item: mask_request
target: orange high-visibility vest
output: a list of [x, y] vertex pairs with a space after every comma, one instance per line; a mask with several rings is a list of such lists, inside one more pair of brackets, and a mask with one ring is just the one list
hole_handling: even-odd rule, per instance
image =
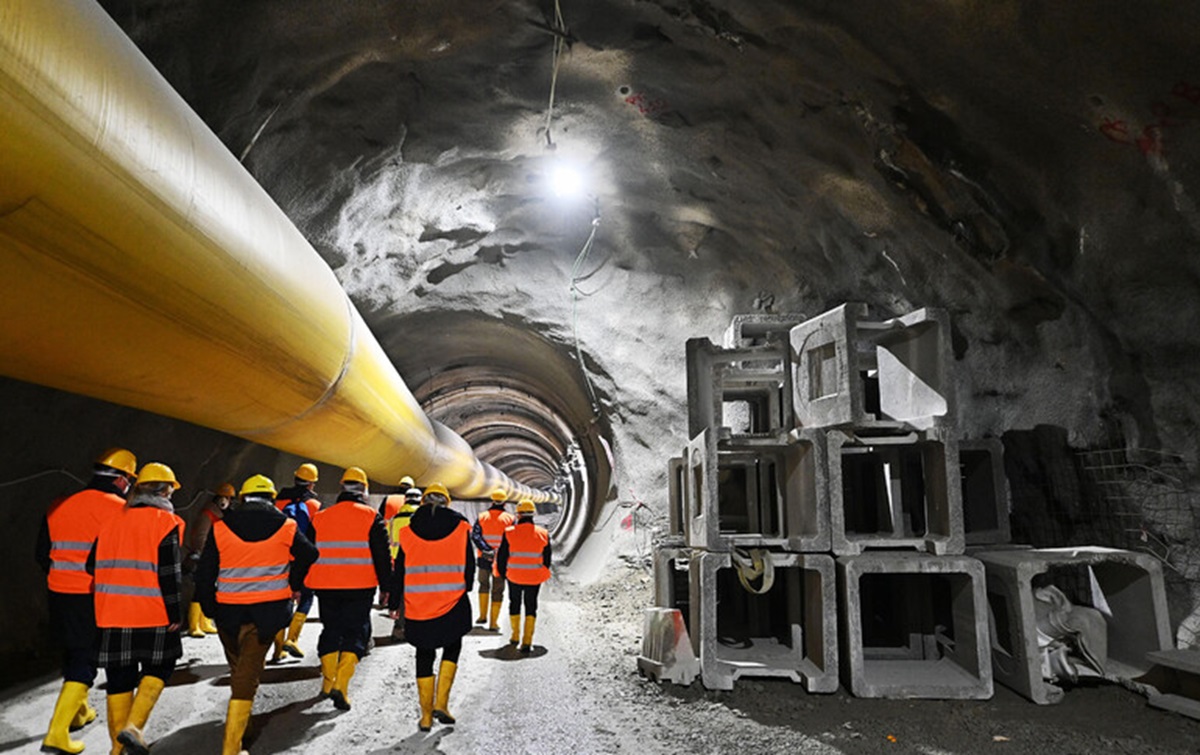
[[232, 604], [254, 604], [289, 599], [292, 594], [288, 579], [291, 559], [291, 548], [297, 527], [296, 522], [289, 517], [272, 536], [263, 541], [247, 542], [238, 537], [223, 520], [215, 524], [213, 530], [215, 542], [219, 555], [219, 568], [216, 597], [217, 603]]
[[93, 579], [84, 566], [97, 535], [106, 522], [122, 510], [125, 502], [120, 496], [93, 489], [86, 489], [68, 497], [51, 507], [47, 515], [47, 521], [51, 545], [50, 555], [51, 565], [46, 584], [51, 591], [70, 594], [88, 594], [92, 592]]
[[203, 513], [210, 521], [210, 523], [214, 525], [221, 520], [221, 517], [213, 511], [208, 509], [204, 509]]
[[[493, 549], [493, 556], [499, 549], [506, 529], [515, 524], [516, 519], [512, 514], [498, 509], [489, 509], [479, 513], [478, 520], [484, 539]], [[483, 557], [483, 551], [477, 548], [477, 557]]]
[[318, 511], [312, 522], [320, 555], [309, 571], [304, 584], [311, 589], [352, 589], [375, 588], [378, 583], [369, 546], [369, 531], [378, 515], [376, 510], [367, 505], [350, 501], [342, 501], [331, 507]]
[[95, 560], [95, 610], [97, 626], [103, 628], [143, 628], [167, 626], [169, 622], [159, 583], [159, 546], [163, 539], [178, 526], [174, 514], [154, 507], [142, 506], [134, 508], [124, 508], [107, 522], [97, 537]]
[[504, 536], [509, 542], [509, 555], [506, 567], [508, 580], [520, 585], [535, 585], [543, 583], [549, 579], [550, 571], [544, 564], [543, 556], [544, 550], [549, 541], [549, 536], [547, 530], [530, 522], [524, 522], [507, 529]]
[[463, 520], [448, 537], [438, 540], [425, 540], [414, 533], [411, 527], [404, 528], [399, 534], [400, 546], [404, 553], [404, 595], [405, 615], [407, 619], [423, 620], [437, 618], [449, 612], [465, 593], [467, 588], [465, 579], [466, 555], [470, 526]]
[[186, 520], [177, 514], [173, 514], [176, 521], [180, 543], [183, 544], [186, 527]]
[[[318, 498], [314, 497], [307, 497], [304, 501], [310, 521], [314, 518], [316, 514], [320, 509], [320, 503]], [[275, 505], [278, 510], [282, 512], [288, 504], [292, 503], [296, 499], [285, 498], [275, 500]]]

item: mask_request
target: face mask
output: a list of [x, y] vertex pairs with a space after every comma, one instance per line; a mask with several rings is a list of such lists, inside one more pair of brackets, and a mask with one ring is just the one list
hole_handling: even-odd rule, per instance
[[126, 495], [128, 493], [131, 486], [131, 482], [128, 477], [122, 476], [117, 476], [113, 482], [114, 486], [122, 495]]

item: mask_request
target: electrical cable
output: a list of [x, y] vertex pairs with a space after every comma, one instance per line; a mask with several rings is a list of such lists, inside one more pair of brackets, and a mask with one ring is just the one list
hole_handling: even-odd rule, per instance
[[554, 35], [552, 66], [552, 75], [546, 119], [545, 131], [547, 146], [552, 149], [555, 147], [551, 134], [551, 123], [555, 97], [557, 77], [559, 71], [562, 52], [566, 39], [567, 32], [562, 14], [559, 0], [555, 0], [555, 14], [553, 31]]
[[570, 287], [572, 310], [572, 332], [576, 354], [589, 396], [594, 417], [599, 417], [599, 404], [595, 390], [583, 358], [578, 332], [577, 304], [581, 293], [578, 288], [579, 272], [581, 266], [593, 245], [600, 220], [599, 203], [597, 199], [594, 216], [592, 220], [590, 233], [575, 261], [571, 270]]
[[51, 474], [62, 474], [69, 477], [81, 485], [85, 485], [87, 483], [65, 469], [59, 468], [55, 469], [48, 469], [28, 476], [5, 482], [0, 483], [0, 488], [8, 487]]

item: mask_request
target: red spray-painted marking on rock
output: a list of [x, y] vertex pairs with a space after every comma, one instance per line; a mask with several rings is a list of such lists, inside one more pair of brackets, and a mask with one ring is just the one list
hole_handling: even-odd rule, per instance
[[[1175, 108], [1165, 102], [1157, 101], [1150, 108], [1151, 120], [1131, 129], [1127, 121], [1108, 118], [1103, 119], [1098, 130], [1111, 141], [1122, 144], [1135, 146], [1143, 155], [1162, 155], [1164, 131], [1185, 125], [1188, 121], [1197, 119], [1197, 113], [1187, 113], [1180, 110], [1178, 102]], [[1169, 91], [1172, 97], [1200, 107], [1200, 88], [1185, 81], [1180, 81]]]
[[625, 98], [625, 102], [636, 107], [641, 115], [649, 117], [659, 114], [668, 110], [668, 105], [666, 101], [660, 98], [651, 99], [642, 93], [634, 93]]

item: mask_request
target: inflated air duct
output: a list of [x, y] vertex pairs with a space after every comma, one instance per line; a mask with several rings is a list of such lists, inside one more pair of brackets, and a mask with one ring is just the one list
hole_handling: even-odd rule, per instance
[[360, 465], [376, 480], [392, 484], [408, 473], [423, 484], [440, 479], [458, 497], [484, 497], [496, 487], [539, 501], [554, 500], [551, 494], [524, 486], [475, 457], [470, 446], [450, 429], [428, 419], [325, 263], [278, 207], [100, 8], [89, 0], [8, 0], [0, 5], [0, 281], [0, 374], [181, 419], [334, 465]]

